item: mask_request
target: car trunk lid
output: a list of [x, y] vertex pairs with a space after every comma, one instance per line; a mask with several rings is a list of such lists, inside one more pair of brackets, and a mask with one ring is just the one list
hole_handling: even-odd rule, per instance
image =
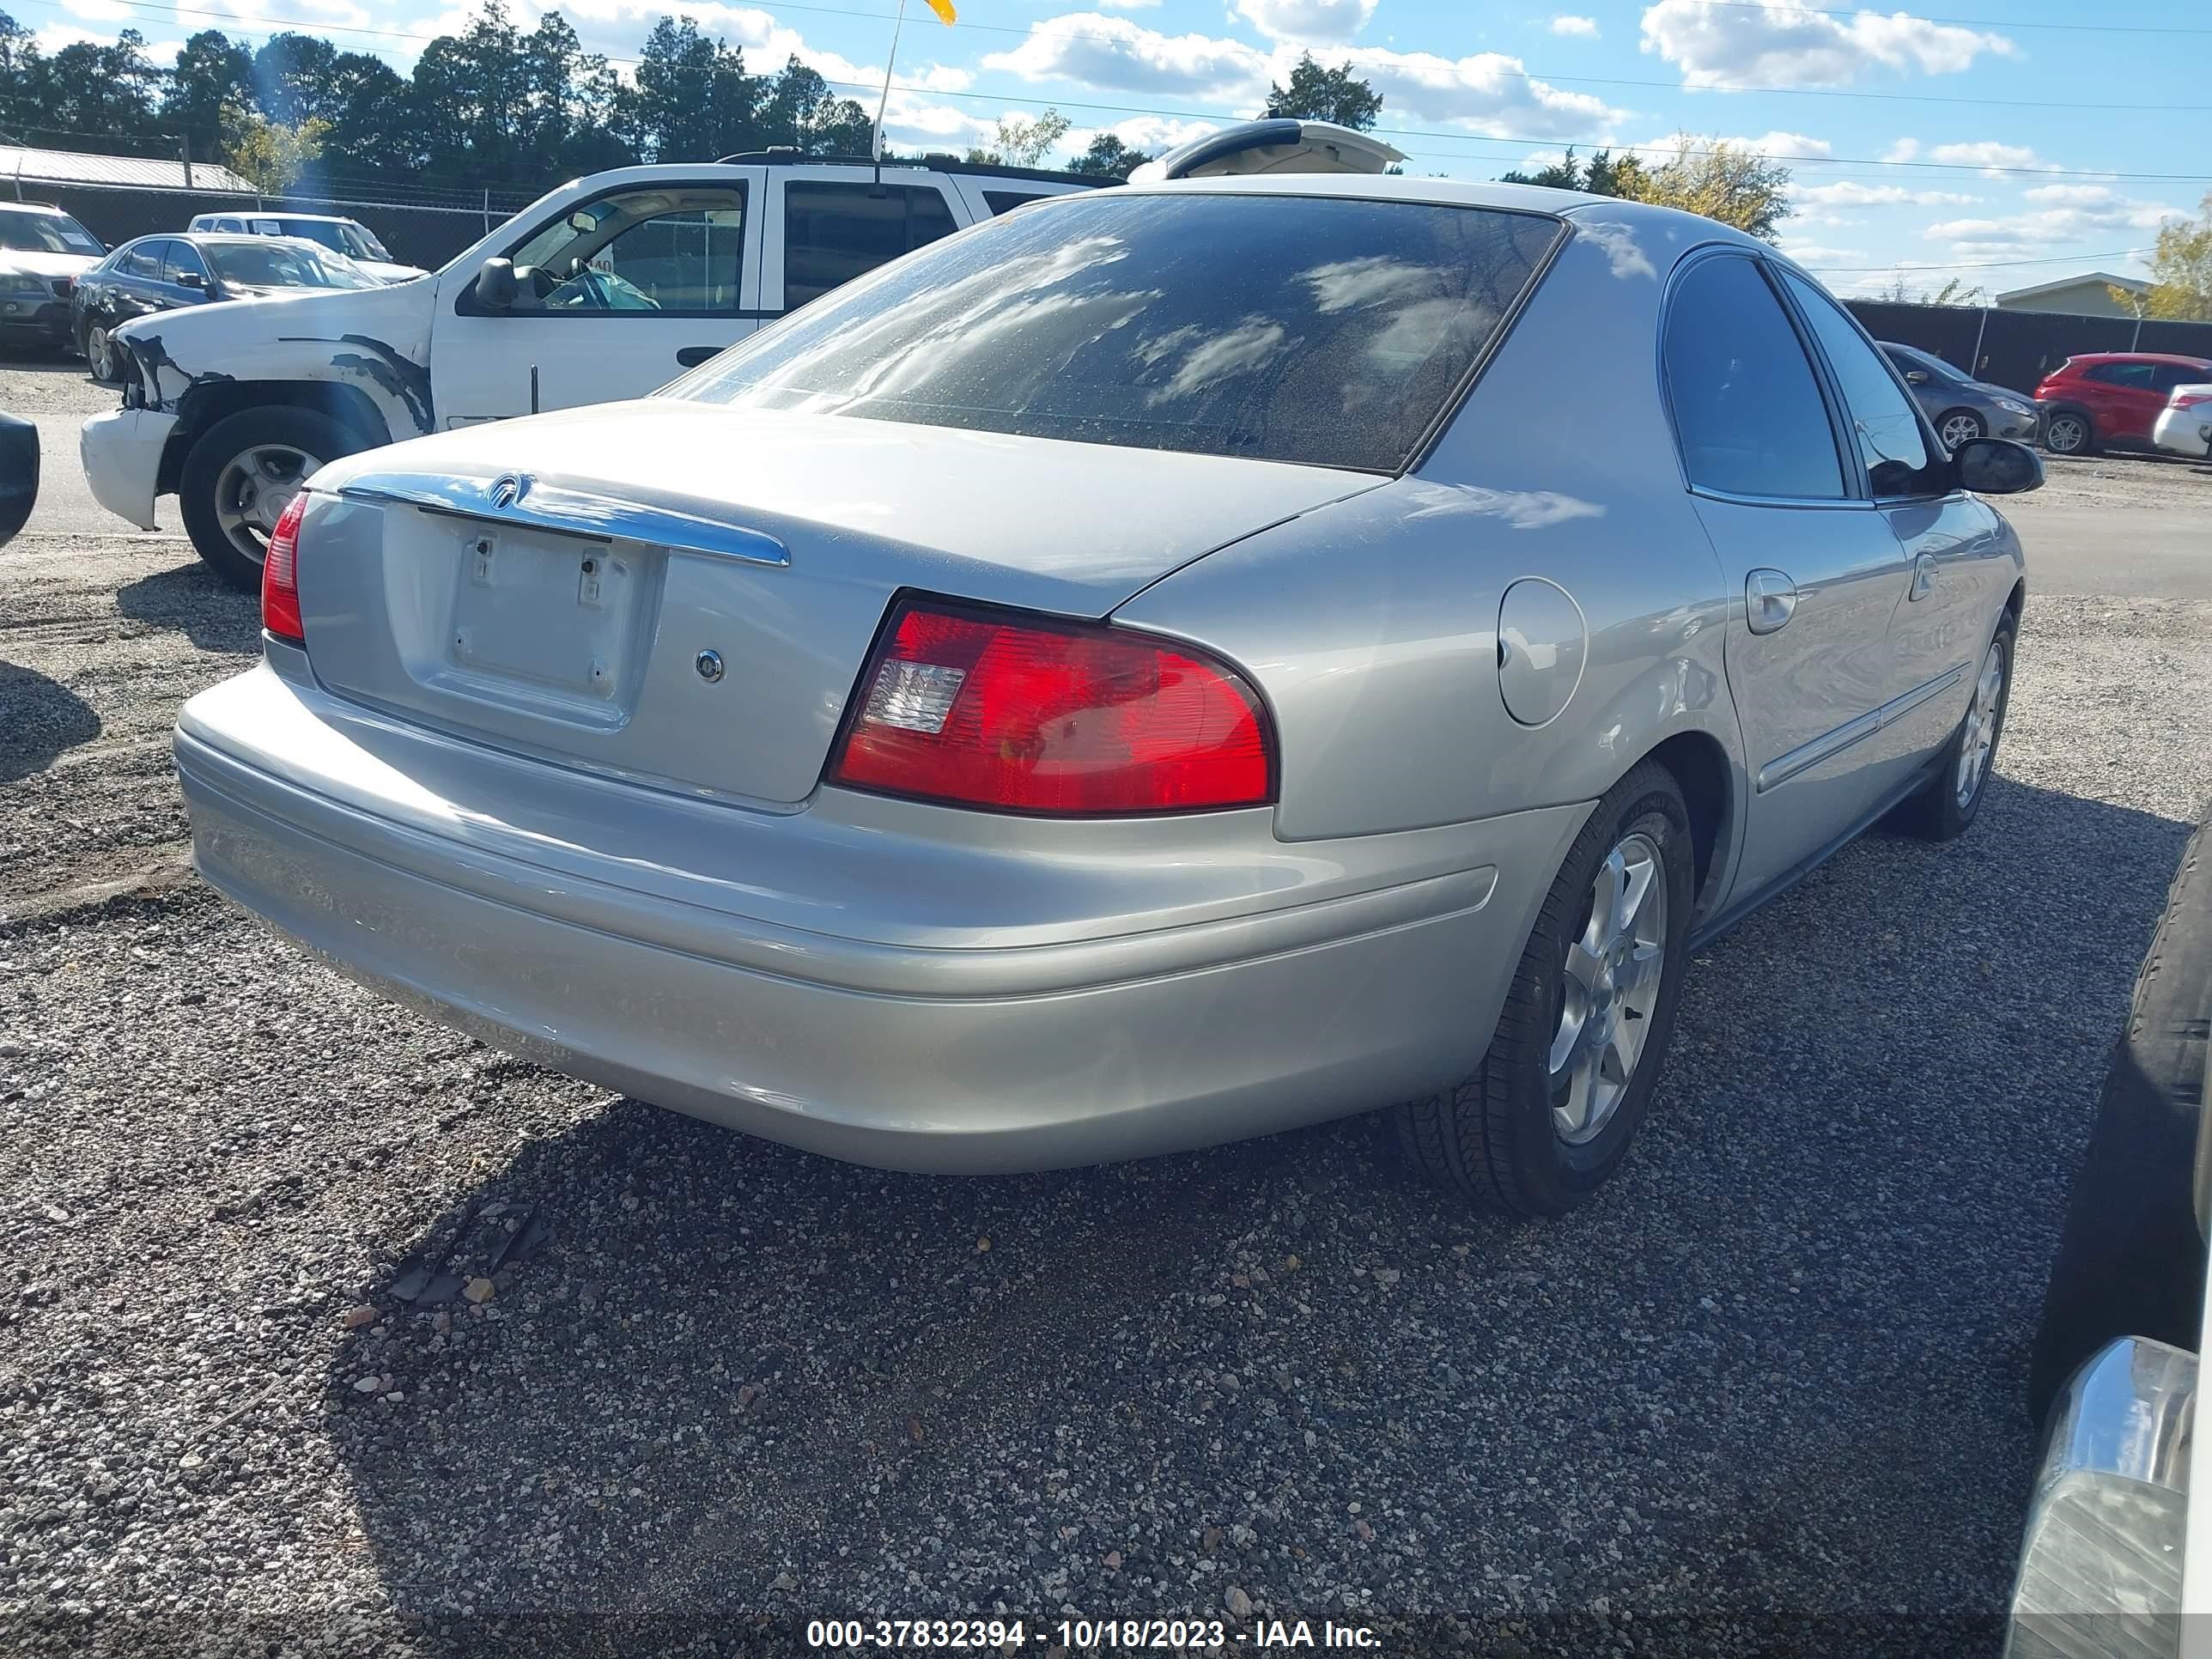
[[1070, 616], [1098, 617], [1179, 565], [1265, 526], [1376, 485], [1374, 475], [1322, 468], [656, 399], [463, 430], [338, 462], [319, 473], [301, 544], [299, 585], [307, 648], [318, 678], [335, 691], [465, 738], [683, 791], [769, 805], [802, 802], [816, 785], [852, 689], [891, 597], [908, 588]]

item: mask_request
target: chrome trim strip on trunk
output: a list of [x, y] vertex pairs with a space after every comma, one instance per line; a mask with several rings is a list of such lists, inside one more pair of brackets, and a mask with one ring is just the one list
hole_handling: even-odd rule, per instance
[[493, 479], [371, 473], [358, 476], [340, 491], [343, 497], [399, 503], [447, 515], [605, 540], [623, 540], [736, 558], [750, 563], [781, 568], [790, 563], [789, 551], [782, 543], [764, 532], [672, 509], [625, 501], [595, 493], [541, 483], [526, 474], [507, 474]]
[[1760, 769], [1755, 781], [1755, 793], [1764, 793], [1844, 750], [1934, 698], [1954, 688], [1972, 665], [1963, 662], [1877, 708], [1859, 716], [1777, 758]]

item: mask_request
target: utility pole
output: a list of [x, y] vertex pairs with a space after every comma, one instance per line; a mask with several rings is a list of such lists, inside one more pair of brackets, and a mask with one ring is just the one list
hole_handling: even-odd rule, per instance
[[180, 134], [180, 151], [185, 187], [188, 191], [193, 189], [192, 164], [189, 133]]

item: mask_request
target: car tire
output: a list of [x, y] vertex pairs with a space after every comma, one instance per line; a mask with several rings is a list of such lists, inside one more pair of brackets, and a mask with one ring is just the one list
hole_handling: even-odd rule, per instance
[[242, 591], [258, 591], [267, 532], [288, 499], [320, 465], [370, 447], [370, 440], [322, 412], [294, 405], [268, 405], [240, 411], [216, 422], [193, 442], [179, 473], [179, 495], [183, 523], [199, 556], [228, 584]]
[[104, 322], [95, 319], [88, 324], [81, 343], [90, 376], [96, 383], [112, 384], [117, 378], [114, 348], [109, 329]]
[[[1651, 1097], [1665, 1057], [1681, 983], [1694, 891], [1694, 846], [1680, 787], [1665, 767], [1648, 760], [1634, 769], [1600, 800], [1568, 852], [1534, 921], [1484, 1059], [1475, 1074], [1448, 1091], [1396, 1109], [1395, 1130], [1409, 1160], [1445, 1187], [1482, 1208], [1519, 1216], [1557, 1216], [1583, 1204], [1622, 1163]], [[1610, 892], [1626, 901], [1601, 918], [1598, 904]], [[1641, 963], [1635, 983], [1618, 977], [1622, 968]], [[1611, 1033], [1625, 1033], [1632, 1054], [1615, 1046]], [[1632, 877], [1655, 863], [1640, 888]]]
[[2185, 851], [2162, 916], [2136, 981], [2128, 1024], [2114, 1051], [2070, 1196], [2029, 1360], [2028, 1404], [2040, 1423], [2062, 1387], [2080, 1365], [2118, 1336], [2143, 1335], [2194, 1352], [2199, 1345], [2207, 1250], [2196, 1210], [2194, 1183], [2203, 1116], [2212, 1107], [2206, 1050], [2212, 1024], [2212, 826], [2198, 828]]
[[2046, 452], [2061, 456], [2087, 455], [2096, 452], [2096, 436], [2093, 421], [2086, 412], [2074, 408], [2061, 408], [2050, 411], [2044, 418], [2041, 438]]
[[1961, 408], [1947, 410], [1936, 422], [1938, 436], [1948, 449], [1954, 451], [1964, 442], [1987, 435], [1987, 426], [1981, 417], [1972, 410]]
[[1892, 817], [1894, 827], [1930, 841], [1945, 842], [1963, 835], [1977, 817], [1992, 775], [2008, 706], [2014, 675], [2017, 625], [2008, 610], [2002, 614], [1975, 672], [1974, 688], [1958, 727], [1942, 750], [1936, 770], [1925, 786], [1901, 805]]

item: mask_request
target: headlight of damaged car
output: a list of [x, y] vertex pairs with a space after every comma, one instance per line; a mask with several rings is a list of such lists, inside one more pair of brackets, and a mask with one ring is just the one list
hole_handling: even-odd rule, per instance
[[0, 295], [15, 298], [27, 297], [46, 298], [50, 293], [46, 280], [33, 272], [17, 270], [0, 270]]
[[2033, 415], [2036, 411], [2033, 408], [2024, 403], [2009, 399], [1996, 399], [1998, 406], [2009, 413], [2023, 416]]

